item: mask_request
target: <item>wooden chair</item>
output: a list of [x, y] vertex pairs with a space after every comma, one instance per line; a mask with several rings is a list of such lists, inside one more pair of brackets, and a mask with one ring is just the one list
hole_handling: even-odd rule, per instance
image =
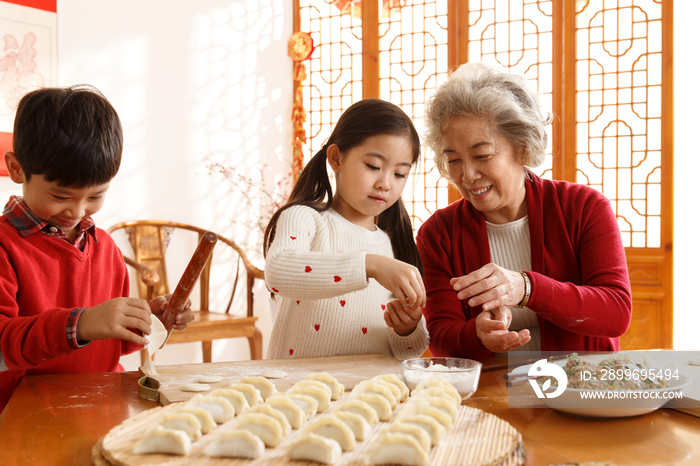
[[[212, 341], [216, 339], [242, 337], [246, 337], [249, 342], [251, 359], [262, 359], [262, 335], [255, 325], [257, 318], [253, 316], [253, 288], [255, 279], [264, 279], [264, 272], [250, 263], [244, 251], [234, 242], [217, 234], [219, 240], [199, 279], [200, 293], [200, 309], [195, 311], [195, 303], [193, 298], [193, 312], [195, 319], [190, 323], [185, 331], [173, 331], [167, 344], [202, 341], [204, 363], [212, 361]], [[112, 235], [122, 228], [127, 236], [135, 258], [124, 257], [126, 264], [135, 268], [139, 277], [138, 283], [139, 295], [142, 299], [150, 300], [154, 297], [169, 294], [171, 290], [168, 281], [166, 265], [166, 252], [173, 233], [177, 230], [186, 230], [197, 233], [197, 243], [208, 230], [185, 224], [155, 220], [138, 220], [119, 223], [106, 230]], [[220, 256], [226, 246], [232, 247], [236, 262], [231, 294], [225, 312], [212, 312], [209, 308], [210, 277], [212, 260], [215, 256]], [[238, 287], [241, 261], [246, 271], [247, 312], [245, 317], [234, 316], [229, 313]], [[141, 353], [142, 365], [147, 355], [144, 349]], [[194, 245], [187, 257], [187, 262], [194, 251]]]

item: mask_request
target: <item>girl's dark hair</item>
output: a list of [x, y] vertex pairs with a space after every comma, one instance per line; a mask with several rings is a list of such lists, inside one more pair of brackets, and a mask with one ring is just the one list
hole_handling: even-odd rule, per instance
[[[327, 210], [332, 206], [333, 193], [326, 165], [326, 151], [328, 146], [335, 144], [342, 153], [362, 144], [367, 138], [378, 135], [408, 136], [413, 149], [413, 164], [418, 161], [420, 154], [420, 138], [411, 120], [397, 105], [378, 99], [364, 99], [353, 104], [340, 117], [326, 144], [309, 162], [300, 175], [286, 204], [273, 215], [266, 229], [264, 239], [264, 250], [265, 256], [274, 238], [277, 222], [281, 213], [287, 208], [298, 205], [310, 207], [320, 212]], [[390, 238], [395, 258], [415, 266], [423, 273], [422, 266], [414, 239], [410, 217], [401, 198], [397, 202], [379, 215], [376, 221], [377, 226], [386, 232]]]
[[46, 181], [55, 182], [64, 187], [83, 188], [107, 183], [117, 174], [121, 160], [123, 142], [122, 127], [116, 111], [100, 91], [89, 85], [77, 85], [64, 88], [43, 88], [28, 93], [20, 100], [15, 116], [13, 140], [13, 151], [28, 180], [33, 175], [45, 176]]

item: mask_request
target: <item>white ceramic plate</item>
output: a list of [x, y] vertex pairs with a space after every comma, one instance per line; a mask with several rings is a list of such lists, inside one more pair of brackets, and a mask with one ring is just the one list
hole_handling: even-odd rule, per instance
[[[669, 398], [668, 392], [677, 392], [690, 385], [693, 381], [689, 377], [679, 374], [678, 379], [667, 380], [668, 387], [655, 389], [633, 390], [621, 390], [617, 392], [624, 392], [624, 398], [617, 398], [593, 399], [591, 394], [597, 392], [613, 392], [613, 390], [581, 389], [568, 388], [559, 396], [555, 398], [547, 398], [539, 399], [542, 403], [551, 408], [564, 412], [578, 415], [594, 417], [628, 417], [642, 415], [653, 411], [661, 407], [673, 398]], [[514, 375], [527, 374], [531, 365], [524, 365], [516, 368], [510, 373]], [[565, 366], [566, 360], [554, 362], [560, 366]], [[589, 398], [584, 398], [581, 392], [588, 392]]]

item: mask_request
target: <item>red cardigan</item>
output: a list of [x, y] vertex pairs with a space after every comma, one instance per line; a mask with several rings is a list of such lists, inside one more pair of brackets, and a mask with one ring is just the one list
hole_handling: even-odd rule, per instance
[[0, 215], [0, 351], [9, 370], [0, 373], [0, 411], [5, 406], [23, 376], [35, 374], [120, 371], [124, 368], [119, 363], [120, 356], [138, 350], [143, 346], [116, 339], [93, 341], [83, 348], [75, 349], [69, 345], [66, 328], [70, 312], [77, 308], [89, 308], [114, 298], [129, 296], [129, 278], [121, 252], [108, 234], [100, 229], [96, 229], [97, 242], [88, 234], [83, 252], [63, 239], [37, 232], [22, 239], [16, 228]]
[[[632, 306], [631, 292], [624, 251], [618, 226], [608, 199], [590, 187], [566, 182], [545, 180], [529, 172], [530, 178], [525, 183], [531, 246], [532, 271], [527, 271], [532, 283], [532, 294], [527, 307], [537, 314], [542, 341], [541, 351], [592, 351], [619, 350], [619, 336], [625, 333], [631, 321]], [[424, 277], [428, 300], [424, 311], [431, 340], [430, 348], [433, 355], [481, 359], [494, 354], [483, 346], [476, 334], [475, 318], [481, 313], [481, 306], [471, 308], [465, 300], [460, 301], [449, 282], [451, 278], [466, 275], [492, 261], [484, 216], [466, 200], [462, 199], [434, 213], [421, 227], [417, 236], [417, 243], [425, 273]]]

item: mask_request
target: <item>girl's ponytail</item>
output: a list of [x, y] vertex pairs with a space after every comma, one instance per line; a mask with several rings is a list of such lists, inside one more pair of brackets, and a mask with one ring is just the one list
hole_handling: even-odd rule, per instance
[[401, 198], [397, 202], [378, 216], [377, 221], [377, 226], [386, 232], [390, 239], [395, 258], [414, 266], [423, 274], [423, 269], [418, 250], [414, 240], [412, 226], [410, 217]]

